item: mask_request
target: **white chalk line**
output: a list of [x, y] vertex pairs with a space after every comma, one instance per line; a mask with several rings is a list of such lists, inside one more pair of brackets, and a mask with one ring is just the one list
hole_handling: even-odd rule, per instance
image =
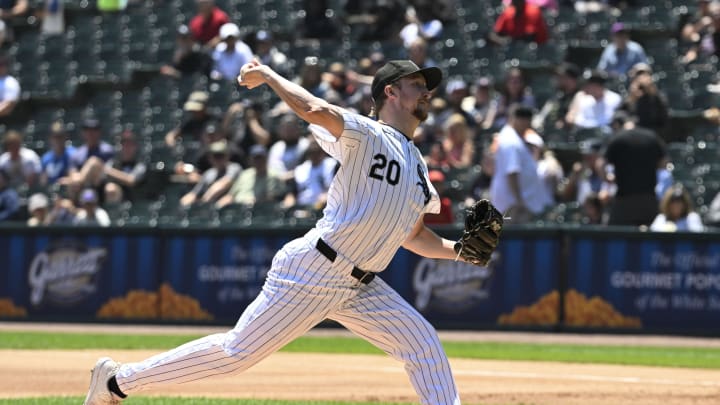
[[[561, 380], [584, 381], [636, 384], [667, 385], [676, 386], [691, 386], [714, 387], [720, 387], [720, 381], [697, 380], [687, 381], [680, 381], [668, 379], [660, 379], [636, 377], [620, 377], [585, 374], [544, 374], [529, 372], [499, 371], [486, 370], [453, 370], [454, 376], [476, 376], [502, 378], [519, 378], [543, 380]], [[372, 370], [392, 373], [405, 373], [402, 368], [386, 367]]]

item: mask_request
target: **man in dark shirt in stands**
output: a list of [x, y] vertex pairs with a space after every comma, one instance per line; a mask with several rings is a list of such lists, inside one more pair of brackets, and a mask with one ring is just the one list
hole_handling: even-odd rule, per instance
[[207, 110], [207, 104], [209, 97], [208, 93], [201, 91], [194, 91], [189, 96], [183, 107], [184, 111], [188, 114], [181, 124], [167, 133], [165, 139], [167, 146], [174, 146], [179, 138], [187, 138], [187, 140], [194, 140], [199, 141], [207, 123], [216, 120], [216, 117]]
[[191, 75], [195, 73], [201, 73], [208, 76], [212, 66], [212, 59], [194, 39], [186, 25], [181, 25], [177, 31], [175, 50], [171, 64], [162, 66], [160, 70], [162, 74], [176, 78], [180, 78], [184, 75]]
[[613, 167], [617, 190], [610, 212], [609, 225], [627, 225], [638, 226], [651, 224], [658, 212], [658, 203], [655, 192], [657, 177], [657, 169], [666, 153], [664, 145], [660, 139], [653, 131], [641, 128], [636, 128], [619, 132], [610, 139], [605, 155], [606, 159]]
[[217, 141], [210, 145], [209, 150], [211, 157], [212, 167], [203, 173], [200, 180], [193, 189], [182, 197], [180, 201], [182, 206], [187, 207], [199, 203], [205, 204], [214, 202], [226, 193], [230, 188], [242, 170], [240, 165], [229, 160], [229, 151], [226, 141]]
[[113, 157], [115, 152], [113, 146], [101, 140], [101, 129], [100, 122], [95, 119], [86, 119], [82, 125], [82, 136], [85, 143], [76, 149], [72, 155], [70, 161], [70, 169], [67, 177], [61, 178], [58, 183], [70, 186], [70, 190], [71, 194], [78, 193], [81, 189], [89, 187], [92, 188], [99, 187], [103, 179], [103, 169], [106, 162]]
[[105, 201], [115, 203], [124, 200], [134, 200], [133, 189], [144, 180], [147, 170], [146, 164], [140, 160], [139, 151], [139, 146], [134, 133], [131, 131], [124, 131], [120, 136], [120, 150], [105, 166], [106, 183], [104, 188], [105, 196]]
[[579, 89], [580, 68], [572, 63], [565, 62], [555, 69], [555, 82], [556, 94], [545, 102], [539, 114], [536, 115], [533, 122], [533, 127], [538, 128], [542, 128], [546, 130], [561, 129], [567, 126], [565, 119], [571, 103], [575, 95]]

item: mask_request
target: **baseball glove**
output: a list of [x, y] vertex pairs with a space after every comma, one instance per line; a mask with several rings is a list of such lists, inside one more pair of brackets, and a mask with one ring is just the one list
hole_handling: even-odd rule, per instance
[[467, 262], [480, 266], [485, 266], [489, 261], [492, 253], [497, 246], [502, 229], [504, 221], [503, 215], [486, 199], [481, 199], [466, 211], [465, 228], [463, 234], [454, 246], [455, 252]]

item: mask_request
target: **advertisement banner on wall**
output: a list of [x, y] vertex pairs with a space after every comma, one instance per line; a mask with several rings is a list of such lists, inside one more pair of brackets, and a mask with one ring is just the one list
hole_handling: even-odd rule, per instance
[[170, 236], [166, 241], [166, 252], [162, 274], [163, 283], [184, 299], [178, 302], [186, 319], [205, 321], [234, 321], [260, 292], [274, 255], [284, 244], [290, 240], [290, 236], [230, 236], [199, 234], [186, 236]]
[[393, 261], [388, 272], [389, 283], [394, 287], [432, 323], [438, 327], [490, 327], [498, 325], [507, 326], [552, 326], [558, 322], [558, 273], [560, 253], [560, 245], [558, 239], [530, 236], [526, 237], [504, 237], [487, 267], [480, 267], [460, 262], [422, 258], [402, 249]]
[[[233, 322], [260, 292], [275, 253], [296, 234], [265, 233], [236, 235], [232, 233], [200, 232], [131, 234], [95, 233], [88, 231], [74, 232], [74, 237], [29, 232], [11, 237], [0, 237], [0, 255], [6, 258], [7, 271], [0, 274], [0, 317], [100, 320]], [[488, 267], [479, 267], [449, 260], [426, 259], [401, 249], [381, 277], [437, 326], [488, 327], [495, 325], [551, 325], [557, 322], [557, 300], [559, 239], [548, 236], [508, 237], [503, 240]]]
[[567, 324], [571, 326], [617, 327], [665, 330], [708, 331], [712, 329], [718, 330], [717, 321], [720, 317], [720, 243], [698, 239], [689, 240], [664, 238], [660, 239], [619, 238], [573, 237], [571, 241], [568, 281]]
[[113, 297], [120, 296], [132, 289], [155, 290], [158, 282], [157, 265], [159, 259], [155, 253], [159, 250], [157, 239], [150, 236], [138, 235], [132, 238], [105, 234], [96, 235], [90, 234], [73, 236], [32, 234], [0, 237], [0, 254], [8, 271], [2, 273], [3, 281], [0, 285], [0, 315], [22, 318], [27, 317], [61, 317], [65, 319], [102, 317]]
[[[384, 272], [379, 275], [437, 326], [465, 325], [465, 327], [502, 324], [509, 325], [549, 325], [557, 322], [557, 299], [554, 307], [524, 310], [524, 306], [546, 297], [556, 296], [559, 243], [552, 238], [506, 238], [487, 267], [479, 267], [449, 260], [437, 260], [422, 258], [402, 248]], [[190, 309], [183, 313], [195, 320], [234, 321], [260, 292], [274, 255], [291, 238], [287, 236], [198, 236], [171, 236], [166, 243], [167, 253], [163, 279], [176, 293], [192, 297], [196, 302], [182, 305], [198, 309], [194, 314]], [[526, 313], [536, 318], [527, 318]]]

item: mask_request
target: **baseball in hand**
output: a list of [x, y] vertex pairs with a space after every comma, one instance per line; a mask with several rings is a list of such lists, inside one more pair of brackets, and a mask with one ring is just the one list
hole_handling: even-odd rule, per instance
[[238, 78], [237, 77], [238, 82], [242, 82], [245, 75], [251, 67], [250, 63], [245, 63], [241, 68]]
[[246, 63], [241, 67], [240, 74], [241, 78], [243, 76], [253, 67], [251, 63]]

